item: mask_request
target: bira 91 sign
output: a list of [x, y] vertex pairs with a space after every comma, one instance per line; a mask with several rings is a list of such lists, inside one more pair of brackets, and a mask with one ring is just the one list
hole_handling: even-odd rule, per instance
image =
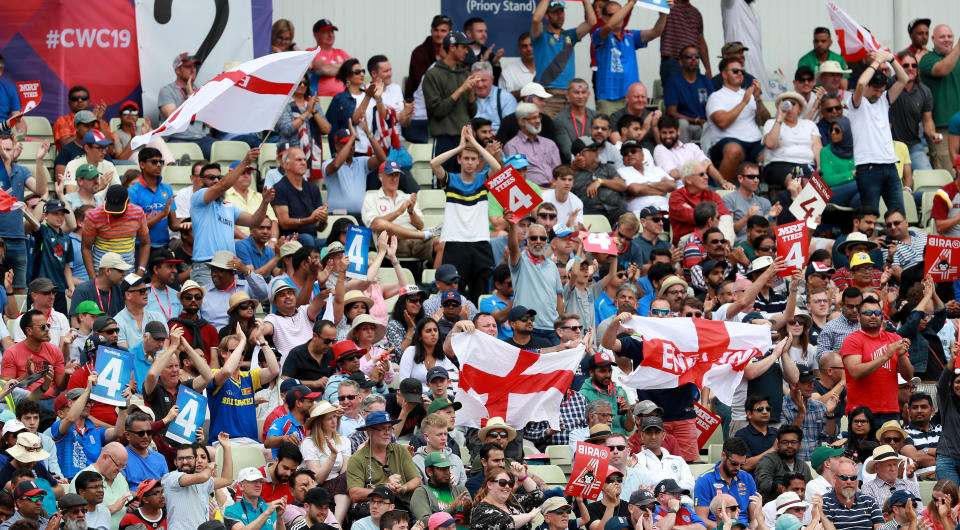
[[586, 500], [598, 500], [608, 472], [610, 457], [609, 449], [603, 446], [582, 442], [577, 442], [573, 465], [569, 481], [563, 493], [575, 497], [581, 497]]
[[925, 265], [926, 275], [931, 276], [935, 282], [950, 282], [960, 280], [960, 239], [931, 235], [927, 237], [925, 257]]

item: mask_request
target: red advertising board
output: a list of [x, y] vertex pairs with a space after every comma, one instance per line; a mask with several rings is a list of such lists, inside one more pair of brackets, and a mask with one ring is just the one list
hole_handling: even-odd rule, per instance
[[587, 500], [598, 500], [608, 472], [610, 456], [608, 447], [582, 442], [577, 442], [573, 465], [569, 481], [564, 491], [565, 494], [575, 497], [581, 497]]
[[507, 166], [486, 181], [485, 185], [504, 209], [513, 213], [515, 221], [520, 219], [542, 202], [541, 198], [512, 166]]
[[42, 95], [40, 82], [35, 80], [29, 81], [17, 82], [17, 88], [21, 105], [22, 112], [25, 114], [35, 108], [40, 104]]
[[950, 282], [960, 280], [960, 238], [951, 238], [931, 235], [927, 237], [924, 265], [926, 274], [931, 276], [935, 282]]
[[712, 413], [700, 403], [695, 401], [694, 404], [696, 411], [697, 418], [696, 425], [698, 432], [698, 436], [697, 441], [698, 445], [698, 449], [702, 449], [716, 429], [720, 426], [721, 422], [720, 418]]
[[805, 221], [800, 220], [776, 227], [776, 257], [784, 259], [785, 268], [778, 273], [778, 277], [790, 277], [795, 271], [804, 269], [809, 253], [809, 241], [807, 225]]

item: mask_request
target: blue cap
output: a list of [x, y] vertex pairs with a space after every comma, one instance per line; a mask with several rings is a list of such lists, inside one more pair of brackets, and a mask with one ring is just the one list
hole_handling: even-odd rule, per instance
[[403, 169], [400, 164], [392, 160], [388, 160], [383, 162], [380, 166], [379, 171], [380, 174], [386, 174], [403, 173]]
[[375, 412], [370, 412], [364, 420], [365, 424], [361, 427], [357, 427], [357, 430], [364, 430], [370, 427], [382, 424], [388, 424], [392, 425], [397, 423], [401, 420], [395, 420], [391, 418], [390, 414], [384, 411], [373, 411]]
[[567, 237], [575, 232], [570, 228], [564, 224], [560, 223], [554, 225], [553, 230], [555, 236], [560, 237]]
[[624, 528], [631, 528], [632, 526], [628, 520], [621, 516], [619, 517], [614, 517], [610, 519], [606, 522], [604, 526], [604, 530], [620, 530]]
[[280, 390], [281, 393], [285, 393], [289, 390], [294, 387], [302, 384], [300, 380], [293, 378], [288, 378], [281, 383]]
[[83, 141], [83, 145], [87, 145], [94, 144], [104, 146], [111, 145], [113, 142], [109, 139], [100, 131], [96, 129], [90, 129], [84, 136]]
[[889, 499], [890, 505], [892, 506], [899, 503], [905, 503], [907, 500], [912, 499], [917, 501], [921, 501], [921, 499], [917, 497], [909, 491], [900, 489], [892, 493]]
[[757, 319], [766, 319], [762, 313], [754, 311], [749, 313], [742, 318], [742, 323], [749, 323]]
[[521, 169], [529, 167], [529, 163], [526, 156], [518, 153], [511, 156], [506, 160], [504, 166], [511, 166], [515, 169]]
[[445, 303], [444, 302], [452, 300], [462, 304], [462, 299], [459, 293], [455, 290], [448, 290], [443, 292], [440, 296], [441, 304]]

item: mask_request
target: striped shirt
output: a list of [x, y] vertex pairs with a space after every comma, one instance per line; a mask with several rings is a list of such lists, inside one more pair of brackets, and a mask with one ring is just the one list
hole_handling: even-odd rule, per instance
[[909, 230], [910, 240], [908, 244], [901, 243], [897, 245], [893, 258], [893, 264], [900, 267], [905, 268], [924, 262], [924, 255], [927, 239], [927, 232], [917, 232]]
[[938, 445], [942, 430], [942, 425], [929, 423], [927, 431], [920, 430], [912, 421], [905, 429], [917, 450], [921, 451], [926, 448], [934, 448]]
[[488, 220], [488, 198], [487, 189], [484, 185], [488, 173], [484, 171], [474, 175], [473, 182], [465, 183], [459, 173], [447, 173], [447, 183], [445, 187], [446, 197], [446, 202], [443, 233], [441, 237], [442, 241], [470, 242], [489, 241]]
[[852, 530], [856, 529], [873, 530], [874, 525], [879, 525], [885, 522], [878, 504], [873, 498], [860, 492], [855, 493], [854, 504], [849, 508], [840, 502], [834, 489], [823, 495], [823, 513], [833, 524], [837, 530]]
[[845, 338], [854, 332], [860, 329], [860, 321], [849, 322], [845, 316], [840, 316], [826, 323], [818, 336], [817, 350], [819, 355], [826, 352], [835, 352], [839, 351]]
[[700, 37], [703, 33], [703, 20], [700, 11], [688, 1], [681, 1], [675, 3], [667, 17], [666, 24], [660, 39], [660, 52], [662, 57], [677, 58], [684, 47], [690, 45], [699, 47]]
[[148, 235], [145, 215], [143, 209], [135, 204], [129, 203], [126, 210], [122, 216], [118, 218], [104, 211], [104, 204], [87, 212], [83, 226], [83, 236], [94, 236], [93, 251], [93, 263], [98, 267], [100, 259], [106, 252], [114, 252], [121, 255], [128, 264], [135, 264], [134, 249], [137, 238]]

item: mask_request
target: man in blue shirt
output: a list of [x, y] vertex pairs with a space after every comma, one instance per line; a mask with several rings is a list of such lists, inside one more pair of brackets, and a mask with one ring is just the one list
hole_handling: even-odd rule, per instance
[[708, 528], [715, 528], [718, 520], [710, 510], [710, 502], [717, 495], [722, 493], [730, 495], [735, 499], [740, 509], [738, 518], [744, 525], [749, 525], [749, 507], [752, 502], [760, 502], [754, 479], [750, 474], [741, 469], [747, 458], [747, 447], [744, 441], [735, 437], [731, 437], [724, 443], [720, 461], [716, 464], [713, 470], [703, 473], [696, 481], [694, 491], [694, 501], [696, 514], [705, 522]]
[[142, 408], [128, 416], [125, 425], [128, 440], [127, 453], [127, 465], [123, 472], [131, 491], [135, 491], [141, 482], [148, 479], [160, 479], [167, 473], [167, 466], [166, 459], [160, 453], [150, 450], [152, 439], [151, 423], [155, 420], [152, 410], [148, 408]]
[[223, 196], [237, 181], [247, 165], [254, 163], [259, 156], [259, 148], [252, 148], [246, 154], [242, 162], [222, 178], [219, 164], [206, 164], [201, 170], [201, 188], [191, 196], [191, 216], [194, 240], [192, 257], [191, 278], [200, 285], [211, 284], [209, 262], [218, 250], [234, 248], [234, 224], [250, 227], [258, 226], [265, 218], [267, 208], [274, 198], [275, 192], [273, 188], [264, 189], [263, 201], [255, 213], [242, 212], [235, 206], [224, 202]]
[[509, 267], [505, 264], [500, 264], [493, 270], [492, 277], [494, 289], [492, 295], [481, 300], [478, 311], [490, 313], [497, 322], [498, 334], [497, 339], [506, 340], [513, 337], [513, 331], [507, 323], [507, 316], [513, 305], [513, 295], [514, 291]]
[[504, 117], [514, 113], [518, 101], [509, 93], [494, 85], [493, 67], [486, 61], [477, 61], [471, 67], [471, 72], [476, 76], [476, 93], [477, 111], [473, 118], [485, 118], [491, 121], [491, 127], [494, 132], [499, 130], [501, 122]]
[[[597, 67], [596, 87], [597, 111], [607, 114], [611, 114], [625, 105], [625, 96], [630, 85], [639, 81], [638, 67], [635, 50], [645, 48], [648, 42], [660, 36], [666, 24], [667, 14], [662, 12], [653, 28], [636, 32], [624, 29], [626, 16], [631, 12], [637, 0], [629, 0], [622, 8], [617, 2], [607, 2], [601, 15], [604, 25], [593, 32], [591, 45], [596, 57]], [[674, 0], [667, 0], [671, 8]]]
[[257, 226], [251, 227], [248, 238], [235, 242], [235, 255], [242, 261], [244, 265], [252, 267], [256, 273], [268, 279], [280, 260], [279, 250], [287, 239], [275, 240], [268, 246], [271, 236], [272, 221], [268, 218], [264, 218]]
[[684, 48], [681, 52], [679, 60], [682, 70], [668, 79], [664, 91], [664, 102], [666, 113], [677, 118], [679, 122], [679, 140], [684, 143], [700, 139], [703, 125], [707, 122], [706, 107], [707, 99], [714, 90], [711, 80], [699, 71], [700, 57], [699, 47], [690, 45]]
[[[49, 149], [49, 142], [44, 142], [37, 151], [36, 173], [37, 177], [33, 176], [28, 168], [15, 163], [16, 143], [12, 137], [4, 137], [0, 143], [0, 188], [18, 200], [23, 201], [26, 189], [32, 191], [42, 198], [47, 195], [47, 173], [42, 160]], [[26, 238], [24, 232], [24, 218], [22, 209], [12, 209], [5, 212], [0, 212], [0, 236], [6, 243], [5, 260], [14, 272], [14, 287], [17, 293], [23, 293], [26, 287], [28, 254]]]
[[[332, 138], [339, 150], [334, 158], [323, 163], [322, 168], [328, 191], [328, 206], [331, 211], [344, 210], [359, 221], [362, 217], [361, 212], [367, 184], [367, 174], [378, 169], [381, 162], [386, 160], [386, 155], [378, 142], [371, 142], [374, 156], [354, 157], [354, 146], [357, 135], [352, 123], [349, 129], [341, 129], [334, 132]], [[369, 130], [365, 130], [368, 137], [372, 137]]]
[[284, 397], [289, 413], [274, 420], [270, 426], [264, 441], [264, 446], [271, 449], [275, 460], [280, 443], [286, 441], [297, 445], [308, 436], [304, 426], [316, 399], [322, 397], [322, 392], [312, 392], [306, 385], [296, 385], [288, 390]]
[[178, 285], [178, 264], [184, 262], [175, 258], [172, 252], [167, 247], [156, 247], [151, 250], [149, 263], [150, 285], [146, 310], [161, 313], [167, 321], [178, 316], [183, 311], [183, 307], [178, 297], [179, 292], [172, 286]]
[[[81, 470], [97, 461], [104, 445], [114, 440], [117, 436], [117, 427], [105, 428], [96, 426], [89, 417], [90, 409], [90, 393], [97, 380], [97, 374], [90, 374], [85, 389], [74, 388], [59, 396], [55, 402], [55, 410], [59, 412], [63, 407], [68, 408], [62, 419], [54, 422], [50, 429], [53, 439], [57, 446], [58, 458], [64, 477], [71, 479]], [[118, 413], [116, 425], [125, 425], [127, 413], [126, 408], [121, 408]]]
[[145, 213], [152, 247], [166, 247], [170, 241], [169, 230], [177, 231], [180, 227], [180, 221], [176, 214], [176, 208], [173, 190], [169, 185], [162, 182], [161, 173], [164, 163], [160, 150], [150, 147], [145, 147], [138, 155], [140, 170], [140, 178], [128, 189], [130, 201], [143, 209]]
[[277, 508], [285, 503], [283, 499], [278, 499], [268, 503], [261, 498], [264, 477], [258, 469], [253, 467], [248, 467], [241, 470], [238, 475], [238, 482], [242, 495], [241, 499], [224, 510], [224, 515], [241, 521], [246, 525], [265, 530], [273, 530], [277, 522]]
[[[565, 21], [565, 2], [561, 0], [540, 0], [533, 14], [530, 35], [533, 43], [536, 72], [534, 80], [546, 88], [553, 96], [545, 102], [544, 113], [551, 117], [567, 106], [566, 87], [575, 75], [574, 45], [592, 29], [597, 22], [595, 12], [591, 0], [583, 0], [584, 21], [575, 28], [564, 30], [563, 25]], [[544, 17], [548, 23], [544, 26]]]
[[[21, 110], [21, 107], [17, 90], [12, 84], [4, 81], [0, 81], [0, 122], [5, 121], [13, 114]], [[4, 74], [5, 62], [4, 57], [0, 54], [0, 76]]]

